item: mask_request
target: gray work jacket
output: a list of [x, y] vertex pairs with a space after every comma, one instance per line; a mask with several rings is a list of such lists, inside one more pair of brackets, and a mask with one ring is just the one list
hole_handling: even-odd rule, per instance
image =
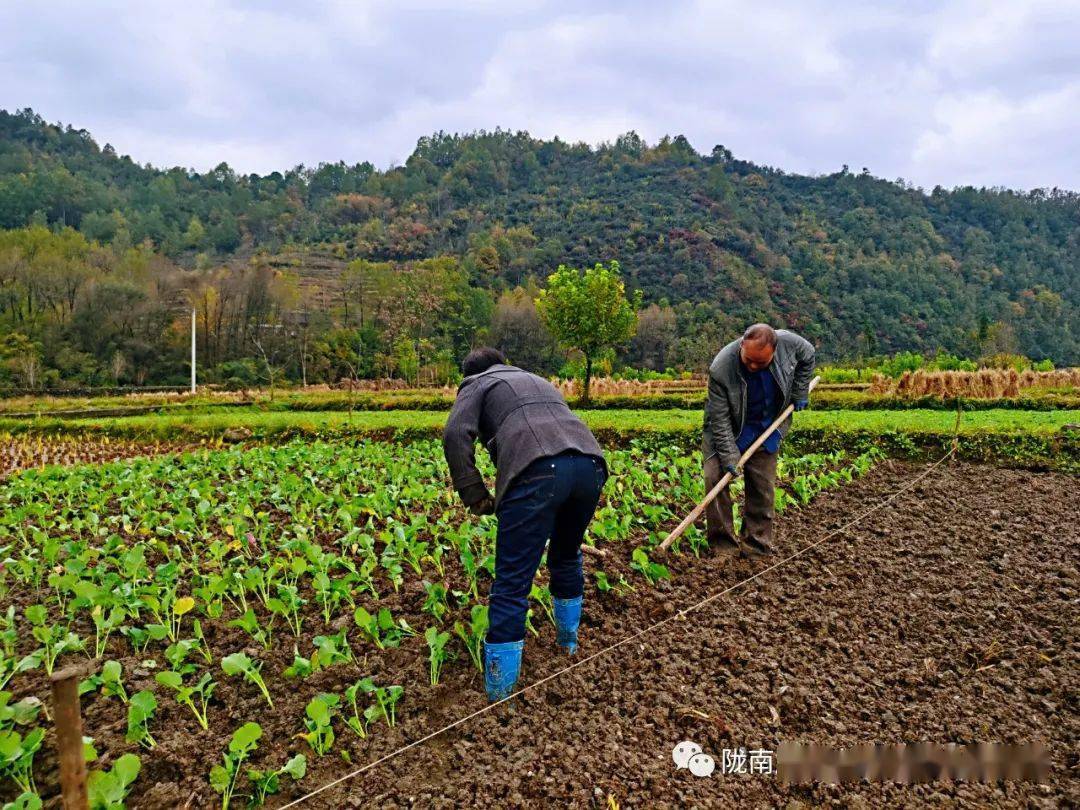
[[603, 452], [587, 426], [570, 410], [560, 392], [547, 380], [513, 366], [496, 364], [484, 372], [465, 378], [460, 385], [443, 433], [443, 446], [455, 488], [466, 505], [474, 505], [489, 494], [475, 462], [475, 443], [478, 437], [488, 450], [497, 470], [495, 500], [496, 506], [513, 480], [534, 460], [572, 450], [603, 459]]
[[[705, 405], [702, 448], [705, 461], [717, 454], [723, 467], [736, 465], [740, 456], [735, 440], [744, 427], [747, 399], [747, 385], [741, 370], [740, 351], [742, 339], [740, 338], [726, 345], [716, 356], [709, 367], [707, 401]], [[793, 402], [807, 399], [809, 388], [815, 366], [815, 349], [811, 343], [795, 333], [785, 330], [777, 330], [777, 345], [769, 368], [781, 394], [780, 412]], [[781, 436], [789, 429], [791, 421], [790, 415], [779, 428]]]

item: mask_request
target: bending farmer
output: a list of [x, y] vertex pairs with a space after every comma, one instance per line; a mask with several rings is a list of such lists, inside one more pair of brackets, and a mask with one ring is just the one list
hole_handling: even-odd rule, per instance
[[[608, 472], [600, 446], [586, 426], [569, 409], [560, 393], [549, 381], [508, 364], [497, 349], [483, 348], [472, 351], [462, 365], [464, 376], [443, 434], [444, 450], [456, 491], [473, 513], [498, 515], [494, 580], [489, 599], [489, 627], [485, 642], [485, 687], [492, 702], [511, 694], [520, 671], [529, 593], [546, 544], [550, 541], [547, 558], [558, 641], [571, 655], [576, 650], [583, 591], [581, 544], [587, 526], [593, 515]], [[494, 500], [476, 466], [474, 451], [477, 438], [486, 446], [497, 469]]]
[[[765, 324], [755, 324], [747, 329], [741, 339], [729, 343], [716, 355], [709, 368], [708, 393], [704, 416], [703, 449], [706, 491], [711, 491], [726, 471], [738, 476], [737, 463], [739, 458], [792, 401], [797, 411], [807, 407], [809, 386], [815, 365], [815, 350], [807, 340], [787, 330], [776, 330]], [[764, 442], [745, 463], [745, 502], [741, 534], [748, 555], [772, 554], [775, 478], [779, 445], [791, 422], [790, 416]], [[735, 537], [730, 488], [725, 488], [706, 510], [708, 541], [727, 553], [738, 553], [739, 544]]]

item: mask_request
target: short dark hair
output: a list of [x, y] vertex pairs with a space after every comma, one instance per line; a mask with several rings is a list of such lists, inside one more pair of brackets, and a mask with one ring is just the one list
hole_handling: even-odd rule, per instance
[[461, 364], [462, 373], [466, 376], [470, 376], [484, 372], [494, 365], [507, 363], [506, 356], [499, 350], [492, 347], [479, 347], [471, 351]]
[[763, 342], [770, 347], [775, 348], [777, 341], [777, 336], [775, 330], [767, 324], [763, 323], [757, 323], [748, 327], [743, 334], [743, 341], [756, 342]]

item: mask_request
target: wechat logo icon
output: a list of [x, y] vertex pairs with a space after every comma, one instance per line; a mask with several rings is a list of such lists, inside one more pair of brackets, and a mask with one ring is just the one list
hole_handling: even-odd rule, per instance
[[687, 769], [694, 775], [700, 777], [710, 776], [715, 771], [715, 763], [712, 757], [702, 752], [701, 746], [691, 741], [684, 741], [677, 744], [672, 751], [672, 758], [678, 769]]

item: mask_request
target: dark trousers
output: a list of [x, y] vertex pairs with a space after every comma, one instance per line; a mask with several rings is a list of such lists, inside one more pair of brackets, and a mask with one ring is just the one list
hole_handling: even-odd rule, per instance
[[[745, 502], [741, 534], [743, 538], [751, 537], [767, 545], [772, 544], [775, 501], [775, 484], [778, 453], [769, 453], [760, 448], [747, 461], [743, 469]], [[725, 539], [734, 542], [735, 538], [732, 499], [729, 485], [706, 509], [707, 533], [710, 542]], [[718, 482], [724, 473], [720, 466], [719, 457], [714, 455], [705, 462], [704, 469], [706, 492], [710, 491]]]
[[583, 592], [582, 558], [580, 548], [588, 523], [592, 519], [606, 475], [602, 461], [592, 456], [580, 454], [563, 454], [539, 459], [527, 467], [513, 482], [499, 503], [494, 582], [490, 591], [488, 642], [493, 644], [524, 640], [529, 593], [546, 544], [550, 541], [547, 558], [552, 597], [563, 599], [581, 596]]

